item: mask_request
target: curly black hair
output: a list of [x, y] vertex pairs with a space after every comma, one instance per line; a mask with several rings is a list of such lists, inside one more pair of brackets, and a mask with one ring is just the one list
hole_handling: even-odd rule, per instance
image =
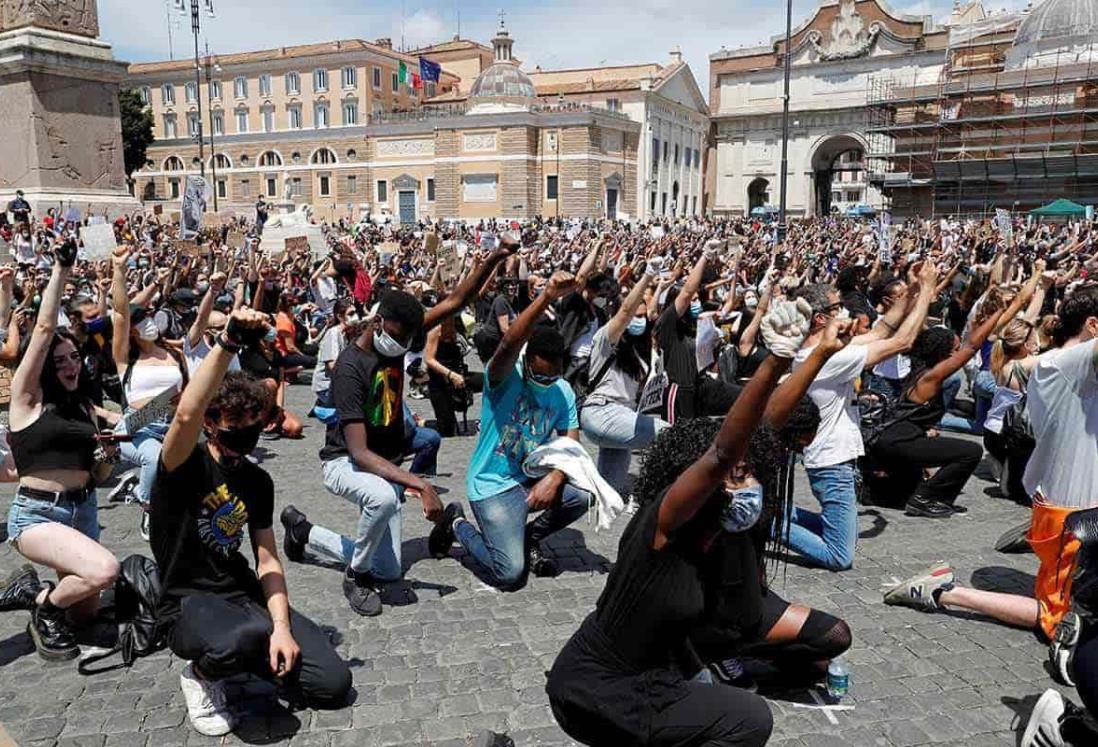
[[234, 371], [226, 374], [214, 398], [207, 407], [206, 417], [217, 422], [223, 417], [232, 420], [240, 419], [249, 415], [256, 417], [265, 412], [271, 404], [270, 392], [263, 382], [243, 371]]
[[905, 389], [916, 380], [925, 372], [950, 356], [954, 350], [956, 334], [950, 329], [939, 327], [932, 327], [921, 331], [916, 338], [909, 354], [912, 364], [911, 370], [904, 383]]

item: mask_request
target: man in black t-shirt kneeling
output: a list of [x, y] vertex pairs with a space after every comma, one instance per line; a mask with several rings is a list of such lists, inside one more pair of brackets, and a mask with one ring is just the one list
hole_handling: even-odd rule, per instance
[[[238, 350], [267, 332], [266, 316], [248, 309], [233, 311], [226, 328], [185, 389], [164, 443], [150, 504], [150, 544], [160, 569], [163, 591], [158, 616], [172, 651], [188, 663], [179, 677], [191, 723], [202, 734], [219, 737], [235, 728], [221, 680], [243, 672], [298, 685], [304, 696], [317, 704], [338, 707], [345, 703], [351, 684], [350, 672], [318, 625], [291, 609], [272, 526], [274, 485], [269, 475], [246, 458], [258, 442], [269, 395], [262, 383], [242, 373], [225, 374]], [[240, 551], [246, 527], [257, 564], [254, 572]]]

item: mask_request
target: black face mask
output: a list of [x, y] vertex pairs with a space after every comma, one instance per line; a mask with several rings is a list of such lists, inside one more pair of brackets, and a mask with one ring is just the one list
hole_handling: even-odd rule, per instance
[[252, 425], [238, 428], [218, 428], [213, 438], [220, 448], [231, 451], [235, 456], [222, 453], [222, 466], [233, 467], [239, 466], [245, 456], [251, 453], [257, 446], [264, 425], [261, 421]]

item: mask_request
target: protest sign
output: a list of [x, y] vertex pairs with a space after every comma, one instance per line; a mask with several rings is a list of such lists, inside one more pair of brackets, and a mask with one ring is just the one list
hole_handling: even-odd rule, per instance
[[203, 252], [197, 241], [190, 239], [174, 239], [172, 244], [178, 254], [185, 256], [202, 256]]
[[163, 214], [163, 205], [158, 203], [153, 206], [153, 214], [159, 216]]
[[665, 229], [661, 226], [653, 226], [650, 230], [650, 234], [653, 239], [659, 240], [665, 237]]
[[1009, 211], [1001, 208], [996, 208], [996, 224], [1002, 237], [1008, 246], [1013, 245], [1013, 228], [1011, 218]]
[[457, 248], [454, 242], [448, 241], [441, 243], [437, 251], [437, 258], [439, 269], [439, 276], [444, 285], [448, 285], [455, 280], [460, 270], [460, 260], [457, 255]]
[[883, 212], [880, 217], [879, 252], [880, 262], [885, 265], [889, 265], [892, 263], [891, 240], [891, 216], [889, 212]]
[[198, 234], [202, 227], [203, 214], [206, 210], [207, 194], [209, 187], [205, 179], [200, 176], [188, 175], [185, 182], [185, 186], [181, 200], [181, 238], [186, 239], [194, 238]]
[[380, 265], [384, 267], [391, 266], [393, 258], [399, 251], [400, 247], [399, 243], [392, 241], [386, 241], [378, 245], [377, 250]]
[[236, 230], [228, 232], [225, 243], [228, 248], [240, 248], [244, 246], [245, 237], [243, 233]]
[[126, 434], [135, 434], [142, 428], [152, 423], [166, 421], [170, 418], [173, 412], [172, 400], [179, 394], [177, 390], [173, 385], [152, 399], [139, 409], [128, 412], [123, 419]]
[[309, 241], [307, 236], [302, 235], [300, 236], [285, 237], [284, 242], [284, 248], [286, 253], [297, 254], [309, 250]]
[[436, 254], [440, 243], [437, 233], [433, 232], [428, 232], [425, 237], [425, 247], [427, 252], [432, 255]]
[[113, 226], [103, 223], [85, 226], [80, 234], [83, 241], [86, 254], [89, 260], [95, 261], [110, 258], [117, 245]]
[[5, 264], [11, 262], [12, 258], [10, 244], [0, 236], [0, 264]]

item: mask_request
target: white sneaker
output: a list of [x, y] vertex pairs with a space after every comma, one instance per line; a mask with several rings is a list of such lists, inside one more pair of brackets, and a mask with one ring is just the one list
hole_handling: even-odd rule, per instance
[[207, 736], [222, 736], [230, 733], [236, 725], [226, 703], [226, 695], [223, 682], [218, 681], [204, 680], [197, 677], [194, 671], [193, 662], [189, 662], [180, 674], [180, 685], [187, 706], [190, 722], [196, 731]]
[[1065, 710], [1065, 703], [1060, 693], [1053, 689], [1047, 689], [1037, 702], [1032, 712], [1019, 747], [1066, 747], [1060, 732], [1060, 720]]
[[138, 470], [132, 470], [122, 476], [117, 484], [108, 494], [108, 503], [122, 502], [131, 503], [136, 499], [135, 491], [139, 483]]

